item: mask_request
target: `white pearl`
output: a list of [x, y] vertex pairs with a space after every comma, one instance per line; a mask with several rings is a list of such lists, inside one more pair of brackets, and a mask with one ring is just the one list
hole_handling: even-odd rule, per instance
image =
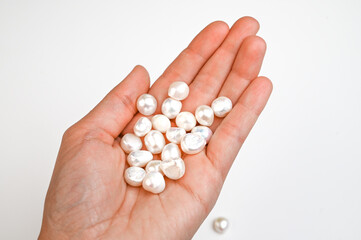
[[130, 153], [127, 158], [127, 162], [128, 162], [130, 166], [144, 167], [147, 163], [153, 159], [153, 156], [151, 152], [144, 150], [138, 150]]
[[182, 103], [178, 100], [172, 99], [173, 98], [169, 98], [165, 99], [162, 105], [161, 112], [170, 119], [174, 119], [180, 112], [182, 107]]
[[152, 124], [154, 129], [159, 131], [163, 133], [164, 133], [171, 127], [171, 123], [169, 119], [164, 115], [160, 114], [158, 114], [152, 117]]
[[189, 154], [195, 154], [201, 152], [204, 148], [206, 144], [206, 142], [204, 138], [201, 135], [193, 133], [188, 133], [182, 138], [181, 143], [181, 147], [183, 152]]
[[126, 169], [124, 175], [125, 180], [129, 185], [137, 187], [137, 186], [141, 186], [143, 180], [146, 175], [146, 173], [144, 169], [140, 167], [136, 167], [134, 166]]
[[137, 137], [142, 137], [146, 135], [152, 128], [152, 124], [150, 120], [146, 117], [142, 117], [138, 119], [138, 120], [134, 126], [133, 130], [134, 130], [135, 135], [139, 136]]
[[189, 112], [180, 112], [176, 118], [176, 125], [181, 128], [185, 129], [186, 131], [190, 131], [196, 124], [196, 120], [193, 114]]
[[121, 146], [123, 150], [127, 153], [129, 153], [133, 151], [140, 150], [142, 147], [142, 142], [140, 138], [133, 134], [129, 133], [128, 133], [124, 135], [121, 140]]
[[165, 188], [165, 181], [163, 176], [161, 173], [152, 171], [146, 174], [146, 176], [144, 177], [142, 185], [145, 190], [156, 194], [162, 192]]
[[227, 219], [223, 217], [218, 217], [220, 218], [215, 219], [213, 223], [213, 227], [215, 231], [219, 233], [223, 233], [228, 227], [229, 223]]
[[189, 89], [188, 85], [185, 82], [177, 81], [175, 82], [174, 82], [169, 86], [168, 93], [169, 96], [177, 100], [183, 100], [187, 97], [189, 93]]
[[155, 171], [156, 172], [160, 172], [163, 176], [164, 174], [162, 170], [161, 171], [160, 165], [162, 161], [160, 160], [153, 160], [149, 162], [148, 163], [145, 168], [145, 169], [147, 173]]
[[148, 94], [144, 94], [140, 96], [137, 101], [137, 108], [140, 113], [144, 115], [152, 115], [156, 110], [157, 106], [157, 102], [155, 98], [152, 95]]
[[183, 136], [186, 135], [186, 131], [182, 128], [175, 127], [171, 127], [171, 128], [167, 130], [166, 135], [167, 140], [173, 143], [179, 144]]
[[191, 132], [196, 134], [200, 134], [205, 140], [207, 144], [211, 138], [213, 133], [212, 134], [212, 130], [208, 127], [204, 126], [197, 126], [193, 128]]
[[165, 147], [164, 147], [161, 155], [161, 159], [164, 161], [167, 161], [177, 159], [181, 157], [181, 153], [179, 148], [177, 144], [173, 143], [168, 143], [170, 144], [165, 145]]
[[200, 105], [202, 106], [197, 107], [195, 114], [195, 116], [199, 124], [206, 126], [211, 126], [214, 120], [214, 115], [213, 111], [211, 107], [204, 105]]
[[147, 150], [154, 154], [158, 154], [161, 153], [165, 144], [165, 140], [163, 135], [160, 131], [156, 130], [152, 130], [145, 136], [144, 140]]
[[184, 162], [181, 158], [177, 158], [179, 159], [176, 159], [168, 161], [162, 161], [160, 167], [162, 170], [165, 176], [166, 176], [170, 179], [176, 180], [181, 178], [184, 175], [185, 171], [185, 166]]
[[227, 113], [231, 111], [232, 107], [232, 103], [230, 99], [226, 97], [222, 96], [220, 97], [219, 97], [212, 102], [212, 105], [211, 105], [215, 115], [218, 117], [223, 117], [227, 115]]

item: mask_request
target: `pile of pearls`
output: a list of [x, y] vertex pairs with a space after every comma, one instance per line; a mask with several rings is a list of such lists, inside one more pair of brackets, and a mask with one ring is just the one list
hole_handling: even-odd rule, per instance
[[[221, 117], [225, 117], [232, 108], [232, 103], [230, 99], [223, 96], [219, 97], [212, 102], [211, 107], [206, 105], [202, 105], [196, 108], [195, 114], [188, 112], [181, 112], [182, 106], [182, 100], [186, 99], [189, 94], [189, 86], [184, 82], [176, 81], [171, 84], [168, 90], [168, 97], [163, 102], [161, 108], [162, 114], [156, 114], [150, 118], [146, 117], [154, 114], [157, 108], [157, 102], [154, 96], [148, 94], [144, 94], [139, 97], [137, 101], [137, 108], [139, 112], [145, 116], [140, 117], [133, 127], [133, 133], [128, 133], [123, 136], [121, 140], [121, 147], [127, 155], [127, 161], [130, 167], [125, 170], [124, 177], [126, 182], [130, 185], [136, 187], [142, 186], [147, 191], [157, 194], [162, 192], [165, 188], [165, 181], [164, 176], [170, 179], [175, 180], [180, 179], [185, 173], [185, 164], [182, 158], [182, 152], [186, 154], [196, 154], [202, 151], [206, 145], [210, 140], [213, 133], [210, 127], [214, 120], [214, 116]], [[141, 137], [143, 138], [146, 150], [142, 150], [143, 144]], [[153, 158], [156, 154], [160, 154], [160, 159]], [[176, 127], [172, 126], [171, 120], [174, 120]]]

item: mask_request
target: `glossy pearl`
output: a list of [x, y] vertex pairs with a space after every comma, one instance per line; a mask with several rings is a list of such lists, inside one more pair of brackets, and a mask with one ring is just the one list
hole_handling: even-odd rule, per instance
[[172, 98], [178, 100], [183, 100], [187, 97], [189, 93], [189, 89], [188, 85], [185, 82], [177, 81], [171, 84], [168, 90], [168, 95]]
[[147, 191], [157, 194], [161, 192], [165, 189], [165, 182], [164, 178], [162, 174], [158, 172], [151, 172], [147, 173], [143, 180], [142, 187]]
[[156, 110], [157, 106], [157, 102], [155, 98], [152, 95], [148, 94], [144, 94], [140, 96], [137, 101], [137, 108], [140, 113], [144, 115], [152, 115]]
[[175, 127], [171, 127], [171, 128], [167, 130], [166, 135], [167, 140], [173, 143], [179, 144], [183, 136], [186, 135], [186, 131], [182, 128]]
[[134, 126], [133, 130], [136, 136], [137, 135], [138, 137], [142, 137], [146, 135], [152, 128], [152, 124], [150, 120], [146, 117], [142, 117], [138, 119], [138, 120]]
[[227, 115], [227, 113], [231, 111], [232, 107], [232, 103], [230, 99], [226, 97], [222, 96], [220, 97], [219, 97], [212, 102], [212, 105], [211, 105], [215, 115], [218, 117], [223, 117]]
[[193, 114], [189, 112], [180, 112], [176, 118], [176, 125], [181, 128], [185, 129], [186, 131], [190, 131], [196, 124], [196, 120]]
[[168, 161], [162, 161], [160, 167], [162, 170], [165, 176], [166, 176], [170, 179], [176, 180], [181, 178], [184, 175], [185, 171], [185, 166], [184, 162], [181, 158], [177, 158], [179, 159], [176, 159]]
[[171, 127], [171, 123], [169, 119], [164, 115], [160, 114], [158, 114], [152, 117], [152, 124], [154, 129], [159, 131], [163, 133], [164, 133]]
[[215, 231], [219, 233], [223, 233], [228, 227], [229, 223], [227, 219], [223, 217], [220, 217], [216, 219], [213, 222], [213, 227]]
[[174, 119], [180, 112], [182, 107], [182, 103], [178, 100], [172, 99], [173, 98], [169, 98], [165, 99], [162, 105], [161, 112], [170, 119]]
[[206, 142], [204, 138], [201, 135], [193, 133], [188, 133], [182, 138], [181, 143], [181, 147], [183, 152], [189, 154], [195, 154], [201, 152], [204, 148], [206, 144]]
[[140, 138], [133, 134], [129, 133], [128, 133], [124, 135], [121, 140], [121, 148], [127, 153], [129, 153], [133, 151], [140, 150], [142, 147], [142, 142]]
[[191, 133], [200, 134], [205, 140], [207, 144], [211, 138], [213, 134], [211, 129], [205, 126], [197, 126], [192, 129]]
[[197, 107], [195, 114], [195, 116], [199, 124], [206, 126], [211, 126], [214, 120], [214, 113], [211, 107], [204, 105], [200, 105], [202, 106]]
[[163, 149], [165, 144], [165, 140], [163, 135], [160, 131], [156, 130], [152, 130], [145, 136], [144, 140], [147, 150], [154, 154], [158, 154], [162, 152]]
[[125, 180], [129, 185], [137, 187], [137, 186], [141, 186], [143, 180], [146, 175], [146, 173], [144, 169], [140, 167], [137, 167], [133, 166], [135, 167], [130, 167], [125, 170], [124, 176]]
[[177, 144], [173, 143], [168, 143], [170, 144], [165, 145], [165, 147], [164, 147], [161, 155], [161, 159], [164, 161], [174, 160], [179, 158], [181, 157], [181, 153], [179, 148]]
[[153, 159], [153, 156], [151, 152], [144, 150], [138, 150], [130, 153], [127, 158], [127, 161], [130, 166], [144, 167], [147, 163]]
[[160, 160], [153, 160], [149, 162], [148, 163], [146, 166], [145, 170], [147, 173], [155, 171], [153, 172], [160, 172], [163, 176], [164, 174], [162, 170], [161, 171], [160, 165], [162, 161]]

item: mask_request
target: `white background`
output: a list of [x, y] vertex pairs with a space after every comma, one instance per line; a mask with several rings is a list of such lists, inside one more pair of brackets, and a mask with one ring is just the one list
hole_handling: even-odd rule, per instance
[[[193, 239], [244, 239], [248, 240], [317, 239], [361, 239], [361, 155], [360, 151], [361, 95], [360, 59], [361, 55], [361, 4], [360, 0], [328, 1], [305, 0], [301, 1], [224, 1], [83, 1], [0, 1], [0, 235], [0, 239], [33, 239], [37, 237], [41, 223], [43, 203], [62, 135], [65, 129], [84, 115], [138, 63], [148, 68], [153, 81], [203, 27], [214, 20], [224, 20], [230, 25], [241, 16], [250, 15], [258, 19], [261, 25], [260, 35], [268, 42], [268, 49], [262, 72], [274, 82], [274, 90], [269, 103], [237, 158], [229, 175], [216, 205]], [[211, 221], [220, 215], [230, 219], [230, 226], [226, 234], [220, 235], [211, 230]]]

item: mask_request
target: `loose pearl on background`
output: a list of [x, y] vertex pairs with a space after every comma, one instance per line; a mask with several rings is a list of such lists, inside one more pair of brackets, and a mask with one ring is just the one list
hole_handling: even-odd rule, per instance
[[207, 144], [211, 138], [213, 133], [212, 134], [212, 130], [208, 127], [204, 126], [197, 126], [192, 129], [191, 133], [200, 134], [205, 140]]
[[227, 219], [223, 217], [220, 217], [216, 219], [213, 222], [213, 227], [215, 231], [219, 233], [223, 233], [228, 227], [229, 223]]
[[162, 107], [161, 109], [163, 114], [169, 118], [169, 119], [173, 119], [178, 115], [181, 110], [182, 106], [182, 104], [179, 100], [171, 99], [173, 98], [169, 98], [165, 99], [162, 105]]
[[147, 163], [153, 159], [153, 156], [151, 152], [144, 150], [138, 150], [130, 153], [127, 158], [127, 161], [130, 166], [144, 167]]
[[184, 162], [181, 158], [177, 158], [179, 159], [176, 159], [168, 161], [162, 161], [160, 167], [162, 170], [165, 176], [166, 176], [171, 179], [175, 180], [179, 179], [184, 175], [185, 171], [185, 166]]
[[179, 148], [177, 144], [173, 143], [168, 143], [170, 144], [165, 145], [165, 147], [164, 147], [161, 155], [161, 159], [164, 161], [174, 160], [179, 158], [181, 157], [181, 153]]
[[146, 175], [146, 173], [144, 169], [140, 167], [136, 167], [134, 166], [126, 169], [124, 175], [125, 180], [129, 185], [137, 187], [137, 186], [141, 186], [143, 180]]
[[148, 94], [144, 94], [140, 96], [137, 101], [137, 108], [140, 113], [144, 115], [152, 115], [156, 110], [157, 106], [157, 102], [155, 98], [152, 95]]
[[165, 144], [165, 140], [163, 135], [160, 131], [156, 130], [152, 130], [145, 136], [144, 140], [147, 150], [154, 154], [158, 154], [161, 153]]
[[164, 133], [171, 127], [171, 123], [169, 119], [164, 115], [160, 114], [158, 114], [152, 117], [152, 124], [154, 129], [159, 131], [163, 133]]
[[183, 136], [186, 135], [186, 131], [182, 128], [175, 127], [171, 127], [171, 128], [167, 130], [166, 135], [167, 140], [173, 143], [179, 144]]
[[200, 105], [202, 106], [197, 107], [195, 114], [195, 116], [199, 124], [206, 126], [211, 126], [214, 120], [214, 115], [213, 111], [211, 107], [204, 105]]
[[137, 137], [142, 137], [146, 135], [152, 128], [152, 124], [150, 120], [146, 117], [142, 117], [138, 119], [138, 120], [134, 126], [133, 130], [134, 130], [135, 135], [139, 136]]
[[206, 144], [206, 142], [204, 138], [201, 135], [193, 133], [188, 133], [182, 138], [181, 143], [181, 147], [183, 152], [189, 154], [195, 154], [201, 152], [204, 148]]
[[156, 194], [161, 192], [164, 190], [165, 186], [165, 181], [163, 176], [161, 173], [152, 171], [146, 174], [146, 176], [144, 177], [142, 185], [145, 190]]
[[232, 107], [232, 103], [230, 99], [226, 97], [222, 96], [220, 97], [219, 97], [212, 102], [212, 105], [211, 105], [215, 115], [218, 117], [223, 117], [227, 115], [227, 113], [231, 111]]
[[128, 133], [124, 135], [121, 140], [121, 148], [127, 153], [129, 153], [133, 151], [140, 150], [142, 147], [142, 142], [140, 138], [133, 134], [129, 133]]
[[181, 128], [183, 128], [187, 131], [190, 131], [196, 124], [196, 120], [194, 116], [191, 112], [180, 112], [176, 118], [176, 125]]
[[153, 160], [149, 162], [147, 163], [149, 164], [147, 164], [145, 169], [147, 173], [155, 171], [155, 172], [159, 172], [163, 175], [164, 174], [162, 170], [160, 169], [160, 165], [162, 161], [160, 160]]
[[187, 97], [189, 93], [189, 89], [188, 85], [185, 82], [177, 81], [175, 82], [174, 82], [169, 86], [168, 93], [169, 96], [177, 100], [183, 100]]

